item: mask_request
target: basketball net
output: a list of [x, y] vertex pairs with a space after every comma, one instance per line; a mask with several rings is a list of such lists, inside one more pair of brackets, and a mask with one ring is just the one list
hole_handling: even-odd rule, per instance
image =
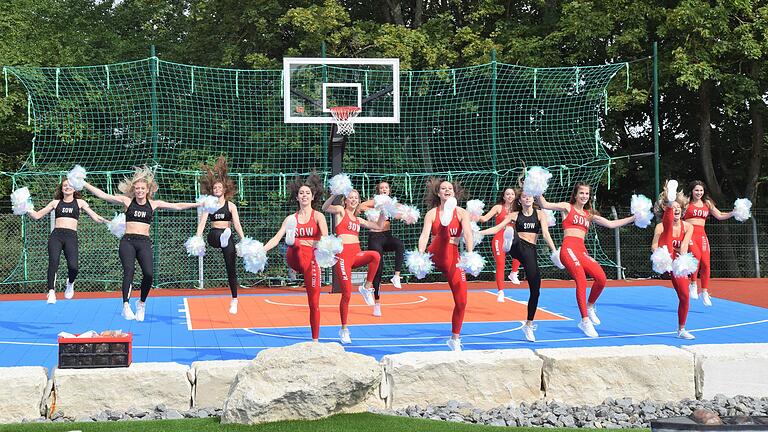
[[337, 128], [337, 132], [341, 135], [349, 135], [354, 134], [354, 124], [352, 120], [360, 114], [362, 108], [355, 106], [340, 106], [336, 107], [331, 107], [330, 111], [336, 122]]

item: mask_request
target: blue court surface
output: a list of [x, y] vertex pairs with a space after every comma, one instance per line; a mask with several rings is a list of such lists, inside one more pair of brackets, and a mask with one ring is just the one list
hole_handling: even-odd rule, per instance
[[[260, 350], [309, 340], [310, 334], [306, 316], [306, 296], [296, 294], [240, 294], [241, 309], [236, 318], [243, 319], [250, 313], [246, 305], [264, 301], [274, 307], [303, 308], [301, 326], [264, 326], [257, 328], [196, 328], [189, 306], [191, 297], [149, 297], [146, 322], [125, 321], [120, 315], [120, 299], [114, 298], [60, 300], [56, 305], [48, 305], [44, 300], [0, 301], [0, 366], [41, 365], [53, 369], [57, 362], [57, 334], [62, 331], [80, 333], [89, 330], [119, 329], [133, 333], [133, 362], [174, 362], [189, 364], [195, 361], [238, 359], [252, 359]], [[764, 308], [713, 297], [714, 307], [704, 307], [700, 301], [692, 299], [686, 328], [696, 336], [695, 341], [676, 339], [677, 319], [677, 297], [672, 289], [661, 286], [607, 287], [597, 303], [602, 325], [596, 327], [600, 335], [597, 339], [586, 338], [577, 328], [578, 312], [573, 289], [542, 289], [539, 314], [558, 319], [537, 320], [536, 343], [526, 342], [520, 329], [528, 293], [527, 289], [506, 289], [507, 303], [497, 303], [495, 290], [470, 290], [468, 317], [474, 308], [517, 307], [514, 318], [477, 322], [483, 311], [474, 310], [475, 322], [465, 321], [462, 332], [464, 350], [665, 344], [675, 346], [695, 344], [749, 343], [768, 342], [768, 316]], [[430, 297], [446, 296], [446, 290], [412, 291], [388, 292], [383, 295], [384, 315], [397, 315], [398, 304], [423, 310], [426, 315], [440, 317], [433, 322], [424, 321], [381, 324], [350, 325], [353, 344], [345, 346], [347, 350], [380, 358], [384, 355], [412, 351], [448, 351], [445, 341], [450, 335], [451, 304], [430, 305]], [[330, 304], [321, 309], [324, 320], [320, 336], [322, 342], [338, 341], [339, 325], [326, 325], [325, 321], [338, 324], [338, 308]], [[370, 315], [370, 307], [359, 305], [359, 295], [354, 295], [350, 323], [355, 323], [355, 316]], [[228, 305], [229, 296], [202, 296], [222, 305]], [[417, 302], [399, 301], [407, 296], [419, 298]], [[327, 293], [322, 298], [333, 300]], [[271, 318], [261, 316], [261, 322]]]

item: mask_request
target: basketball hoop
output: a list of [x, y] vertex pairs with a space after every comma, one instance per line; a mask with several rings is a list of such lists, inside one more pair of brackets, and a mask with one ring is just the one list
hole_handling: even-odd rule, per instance
[[352, 120], [358, 116], [362, 110], [357, 106], [340, 106], [329, 108], [333, 117], [336, 121], [337, 131], [340, 135], [349, 135], [354, 134], [354, 123]]

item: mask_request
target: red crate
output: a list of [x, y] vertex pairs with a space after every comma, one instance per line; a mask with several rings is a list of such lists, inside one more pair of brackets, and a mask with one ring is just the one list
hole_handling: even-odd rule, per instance
[[122, 336], [116, 337], [69, 338], [67, 337], [58, 337], [59, 355], [58, 368], [106, 368], [127, 367], [131, 364], [132, 344], [132, 333], [126, 333]]

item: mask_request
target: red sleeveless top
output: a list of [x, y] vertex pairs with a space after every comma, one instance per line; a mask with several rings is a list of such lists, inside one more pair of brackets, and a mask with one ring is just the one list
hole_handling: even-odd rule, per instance
[[[495, 220], [495, 224], [497, 225], [503, 222], [504, 219], [509, 213], [506, 205], [502, 205], [502, 209], [496, 217]], [[511, 223], [507, 225], [512, 225], [512, 223]]]
[[436, 215], [431, 228], [431, 234], [436, 237], [444, 237], [446, 241], [452, 237], [459, 237], [462, 233], [462, 228], [457, 215], [457, 210], [454, 210], [451, 220], [448, 226], [443, 226], [440, 221], [440, 208], [436, 206]]
[[344, 215], [340, 223], [336, 225], [336, 235], [341, 236], [339, 235], [345, 234], [359, 236], [360, 229], [360, 225], [359, 221], [357, 217], [353, 220], [350, 216], [348, 212], [344, 209]]
[[586, 233], [589, 229], [591, 222], [589, 218], [589, 214], [583, 215], [579, 214], [575, 209], [574, 205], [570, 205], [571, 209], [565, 218], [564, 217], [562, 223], [563, 229], [575, 228], [583, 231]]
[[697, 207], [690, 203], [686, 208], [683, 218], [684, 220], [698, 218], [704, 220], [706, 220], [709, 214], [709, 208], [706, 204], [701, 207]]
[[306, 223], [303, 224], [299, 222], [298, 212], [294, 214], [297, 222], [295, 240], [312, 240], [316, 241], [320, 240], [321, 236], [319, 226], [317, 222], [314, 217], [315, 211], [313, 210], [309, 219]]

